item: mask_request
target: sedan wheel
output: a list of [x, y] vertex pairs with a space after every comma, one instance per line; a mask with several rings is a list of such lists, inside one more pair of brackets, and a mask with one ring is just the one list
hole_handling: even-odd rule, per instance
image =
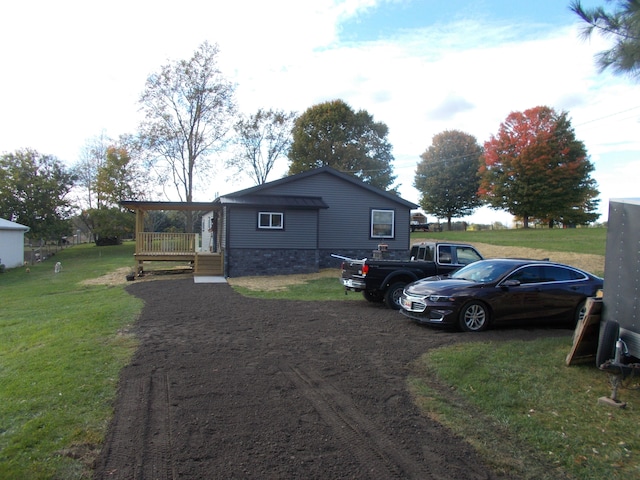
[[583, 321], [587, 313], [586, 300], [583, 300], [577, 307], [575, 311], [573, 322], [573, 325], [574, 329], [577, 325]]
[[485, 330], [489, 324], [489, 313], [487, 307], [481, 302], [474, 301], [469, 303], [468, 303], [462, 308], [459, 319], [459, 323], [462, 330], [470, 332], [479, 332]]

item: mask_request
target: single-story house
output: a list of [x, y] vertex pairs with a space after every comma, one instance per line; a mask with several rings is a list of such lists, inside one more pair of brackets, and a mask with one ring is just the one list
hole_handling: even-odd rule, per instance
[[4, 219], [0, 219], [0, 264], [4, 264], [6, 268], [14, 268], [23, 265], [24, 261], [24, 234], [29, 231], [29, 227]]
[[211, 230], [217, 234], [216, 247], [224, 254], [225, 276], [267, 275], [316, 272], [320, 269], [338, 267], [341, 262], [331, 254], [354, 258], [372, 257], [372, 251], [383, 245], [389, 258], [408, 258], [410, 246], [410, 213], [418, 206], [395, 195], [365, 183], [354, 176], [342, 173], [330, 167], [322, 167], [219, 197], [212, 202], [217, 207], [210, 216], [216, 220]]
[[[222, 196], [210, 203], [148, 202], [124, 201], [120, 205], [136, 210], [136, 259], [141, 273], [143, 261], [184, 259], [193, 262], [195, 275], [222, 275], [230, 277], [318, 272], [321, 268], [337, 268], [342, 261], [331, 254], [354, 258], [372, 257], [373, 250], [384, 249], [388, 258], [408, 258], [410, 247], [410, 214], [417, 205], [398, 196], [365, 183], [354, 176], [342, 173], [330, 167], [322, 167]], [[204, 211], [201, 234], [172, 234], [144, 232], [144, 212], [156, 209]]]

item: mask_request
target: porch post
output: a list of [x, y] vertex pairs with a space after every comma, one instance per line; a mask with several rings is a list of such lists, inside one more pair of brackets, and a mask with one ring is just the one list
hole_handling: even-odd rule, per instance
[[136, 253], [142, 251], [142, 235], [138, 235], [144, 231], [144, 223], [145, 211], [141, 208], [137, 208], [136, 211]]

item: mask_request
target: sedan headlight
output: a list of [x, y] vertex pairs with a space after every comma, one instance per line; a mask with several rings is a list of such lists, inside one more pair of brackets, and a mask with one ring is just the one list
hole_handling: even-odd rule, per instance
[[454, 301], [453, 297], [446, 296], [442, 295], [431, 295], [427, 297], [428, 301], [435, 303], [452, 302]]

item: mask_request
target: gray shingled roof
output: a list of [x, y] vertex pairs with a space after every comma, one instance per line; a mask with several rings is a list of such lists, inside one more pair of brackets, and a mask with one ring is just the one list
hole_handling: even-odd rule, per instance
[[223, 196], [216, 199], [215, 203], [219, 203], [223, 205], [233, 205], [257, 207], [283, 207], [291, 209], [323, 209], [329, 207], [321, 197], [299, 196], [277, 195], [243, 195], [241, 196]]

